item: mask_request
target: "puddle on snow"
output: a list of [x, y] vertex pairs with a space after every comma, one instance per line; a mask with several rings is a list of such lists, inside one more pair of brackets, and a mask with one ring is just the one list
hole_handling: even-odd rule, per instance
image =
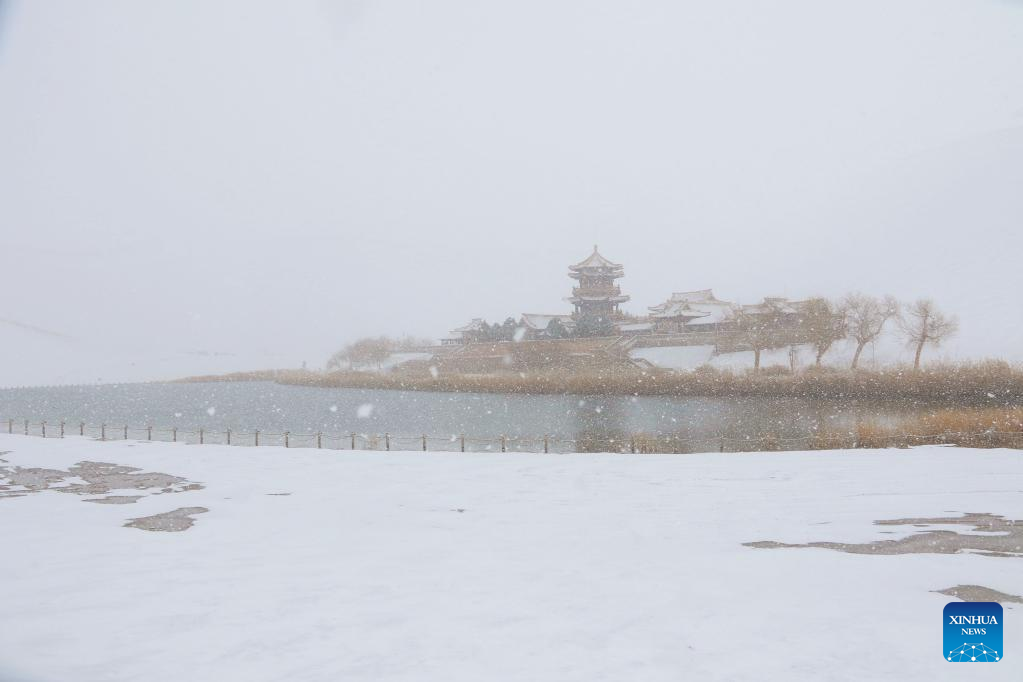
[[[953, 554], [963, 552], [970, 552], [993, 557], [1023, 557], [1023, 521], [1007, 519], [1001, 516], [985, 513], [968, 513], [961, 517], [939, 518], [911, 518], [875, 521], [875, 525], [900, 526], [912, 525], [919, 528], [932, 529], [919, 531], [901, 539], [883, 540], [865, 543], [847, 543], [828, 541], [813, 542], [802, 544], [791, 544], [774, 541], [762, 541], [742, 543], [746, 546], [767, 549], [817, 547], [858, 554], [888, 555], [918, 553]], [[932, 526], [969, 526], [973, 532], [957, 532], [953, 530], [935, 530]]]

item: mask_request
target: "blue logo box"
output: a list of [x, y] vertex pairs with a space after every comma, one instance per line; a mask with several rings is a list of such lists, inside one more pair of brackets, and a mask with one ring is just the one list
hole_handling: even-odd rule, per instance
[[1000, 604], [993, 602], [953, 602], [946, 605], [943, 612], [944, 623], [943, 628], [944, 658], [950, 662], [999, 662], [1003, 656], [1003, 610]]

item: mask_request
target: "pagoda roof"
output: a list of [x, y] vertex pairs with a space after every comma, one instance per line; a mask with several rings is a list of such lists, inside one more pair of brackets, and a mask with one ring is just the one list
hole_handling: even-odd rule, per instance
[[593, 252], [584, 260], [576, 264], [568, 266], [570, 270], [575, 271], [586, 269], [614, 269], [616, 270], [624, 268], [621, 264], [617, 264], [610, 261], [604, 257], [599, 253], [597, 245], [594, 245]]
[[582, 301], [607, 301], [615, 303], [622, 303], [630, 300], [630, 295], [577, 295], [563, 299], [568, 302], [575, 303]]

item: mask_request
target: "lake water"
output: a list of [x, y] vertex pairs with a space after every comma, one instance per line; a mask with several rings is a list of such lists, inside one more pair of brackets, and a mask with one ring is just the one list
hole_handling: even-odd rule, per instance
[[358, 448], [422, 449], [422, 434], [428, 435], [428, 449], [459, 450], [466, 435], [465, 450], [500, 450], [502, 435], [507, 450], [542, 450], [545, 435], [551, 451], [630, 449], [633, 433], [662, 439], [681, 450], [751, 449], [766, 434], [783, 439], [809, 439], [818, 429], [845, 429], [861, 419], [895, 418], [872, 409], [793, 399], [731, 399], [600, 396], [525, 395], [415, 392], [289, 386], [268, 382], [164, 383], [0, 389], [0, 418], [17, 433], [27, 418], [34, 434], [41, 419], [48, 422], [48, 435], [56, 434], [60, 420], [66, 420], [68, 433], [77, 433], [80, 421], [87, 424], [86, 434], [105, 437], [121, 438], [126, 424], [131, 438], [150, 437], [145, 427], [154, 426], [154, 440], [197, 441], [201, 427], [203, 442], [223, 442], [231, 429], [233, 444], [255, 444], [255, 430], [261, 431], [260, 445], [283, 444], [283, 432], [290, 432], [290, 446], [315, 446], [318, 431], [322, 447], [351, 447], [353, 434]]

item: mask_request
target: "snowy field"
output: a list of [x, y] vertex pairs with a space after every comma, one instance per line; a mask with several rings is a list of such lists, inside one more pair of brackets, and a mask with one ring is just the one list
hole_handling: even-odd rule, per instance
[[[754, 368], [754, 353], [750, 351], [741, 351], [716, 354], [714, 345], [696, 346], [673, 346], [636, 348], [630, 351], [630, 357], [646, 360], [658, 368], [691, 371], [701, 367], [707, 367], [738, 372]], [[877, 342], [866, 345], [860, 359], [860, 367], [866, 369], [878, 369], [912, 363], [914, 350], [893, 334], [884, 334]], [[797, 370], [812, 367], [815, 363], [815, 351], [810, 344], [798, 344], [792, 348], [795, 358], [791, 356], [789, 347], [767, 349], [762, 352], [761, 367], [780, 367], [788, 369], [794, 364]], [[838, 369], [848, 369], [855, 351], [855, 342], [849, 339], [836, 341], [822, 359], [822, 365]], [[929, 348], [924, 357], [925, 363], [956, 361], [957, 356], [946, 348]]]
[[[928, 447], [911, 450], [687, 455], [557, 455], [343, 452], [40, 439], [0, 434], [0, 531], [4, 544], [0, 572], [0, 680], [10, 681], [511, 680], [850, 680], [1023, 679], [1023, 605], [1007, 595], [1023, 595], [1019, 536], [1003, 528], [993, 533], [953, 522], [965, 513], [1023, 520], [1023, 452]], [[1005, 659], [975, 672], [942, 659], [942, 607], [956, 598], [936, 592], [965, 585], [1005, 595]], [[751, 547], [750, 542], [841, 542], [846, 549]], [[975, 550], [930, 554], [957, 544]], [[138, 467], [131, 471], [86, 462]], [[880, 520], [916, 520], [879, 526]]]

